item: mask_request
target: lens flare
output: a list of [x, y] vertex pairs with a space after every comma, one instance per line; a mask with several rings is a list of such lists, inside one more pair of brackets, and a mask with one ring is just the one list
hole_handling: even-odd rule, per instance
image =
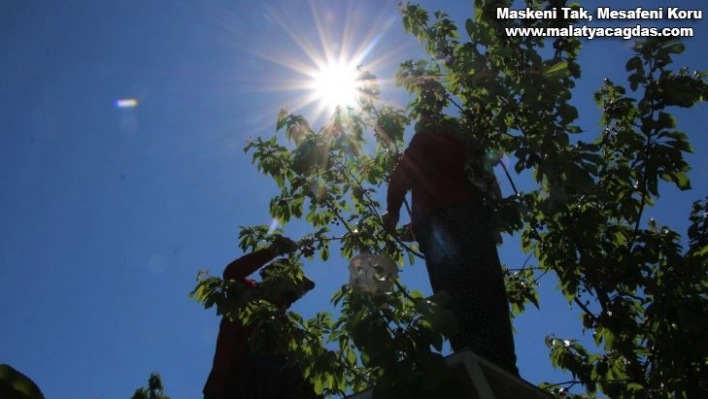
[[122, 99], [118, 99], [115, 103], [115, 105], [119, 108], [135, 108], [138, 104], [138, 103], [137, 99], [131, 98], [126, 98]]
[[279, 222], [281, 221], [276, 218], [273, 218], [270, 224], [269, 229], [267, 233], [267, 235], [271, 235], [272, 234], [280, 228], [282, 227], [281, 223]]

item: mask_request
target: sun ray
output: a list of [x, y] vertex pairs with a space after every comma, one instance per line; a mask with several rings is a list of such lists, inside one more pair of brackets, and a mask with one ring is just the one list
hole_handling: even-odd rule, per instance
[[[269, 35], [261, 39], [255, 38], [250, 31], [241, 28], [231, 20], [237, 17], [229, 14], [227, 9], [217, 6], [205, 13], [194, 27], [201, 33], [237, 51], [239, 55], [237, 62], [249, 65], [252, 75], [228, 75], [218, 88], [235, 87], [234, 91], [244, 93], [277, 93], [278, 106], [268, 107], [266, 112], [284, 106], [291, 112], [297, 111], [305, 116], [315, 125], [326, 121], [336, 105], [342, 99], [332, 101], [331, 97], [342, 98], [318, 87], [317, 79], [336, 80], [336, 75], [343, 75], [343, 80], [349, 80], [348, 70], [353, 70], [359, 65], [379, 76], [378, 82], [381, 87], [393, 83], [393, 78], [387, 78], [401, 57], [401, 53], [410, 49], [416, 42], [394, 34], [392, 28], [399, 18], [395, 9], [384, 7], [382, 12], [371, 12], [352, 0], [334, 2], [323, 0], [308, 0], [305, 6], [295, 5], [275, 8], [271, 5], [259, 3], [256, 15], [262, 15], [263, 23], [267, 24]], [[266, 129], [273, 119], [260, 114], [258, 130]], [[341, 67], [345, 70], [340, 72], [332, 71]]]
[[[272, 7], [266, 6], [269, 14], [280, 27], [288, 35], [290, 39], [294, 41], [300, 50], [304, 51], [308, 59], [316, 64], [323, 62], [323, 56], [314, 48], [313, 44], [304, 39], [307, 36], [293, 30], [296, 25], [285, 21], [276, 13]], [[281, 63], [281, 65], [288, 67], [288, 65], [283, 63], [300, 62], [297, 60], [289, 59], [277, 60], [276, 58], [275, 62]], [[295, 70], [302, 72], [301, 68]]]
[[[298, 24], [288, 23], [286, 17], [271, 7], [266, 7], [268, 18], [278, 25], [304, 56], [298, 60], [275, 52], [271, 49], [262, 47], [254, 52], [260, 57], [284, 67], [300, 76], [292, 79], [275, 81], [268, 85], [264, 90], [309, 91], [308, 95], [297, 97], [301, 102], [294, 107], [299, 110], [312, 108], [314, 120], [320, 120], [325, 111], [332, 112], [337, 105], [354, 105], [357, 93], [352, 82], [356, 68], [366, 60], [366, 66], [390, 66], [394, 64], [390, 51], [379, 57], [370, 57], [371, 52], [381, 43], [386, 33], [392, 26], [396, 19], [396, 15], [378, 15], [373, 19], [372, 28], [367, 30], [360, 30], [359, 16], [352, 2], [340, 7], [334, 6], [326, 8], [331, 11], [329, 15], [317, 4], [316, 0], [309, 0], [309, 5], [315, 42], [311, 40], [311, 35], [299, 31]], [[328, 18], [334, 18], [344, 22], [338, 29], [333, 29]], [[395, 46], [392, 51], [398, 53], [408, 46]], [[345, 93], [339, 94], [333, 92], [341, 87]], [[340, 81], [344, 84], [332, 84]]]
[[323, 59], [318, 60], [313, 58], [310, 58], [317, 64], [325, 61], [332, 58], [328, 44], [325, 40], [327, 36], [327, 34], [324, 28], [321, 16], [315, 11], [316, 7], [313, 0], [309, 0], [309, 5], [310, 11], [313, 18], [315, 27], [317, 31], [317, 35], [320, 43], [320, 45], [324, 52]]

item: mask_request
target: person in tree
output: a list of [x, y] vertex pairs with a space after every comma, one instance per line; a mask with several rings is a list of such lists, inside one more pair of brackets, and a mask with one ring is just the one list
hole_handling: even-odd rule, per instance
[[410, 189], [412, 197], [411, 223], [414, 235], [424, 256], [433, 292], [446, 291], [452, 296], [448, 307], [457, 317], [460, 329], [450, 340], [453, 350], [458, 351], [466, 348], [518, 376], [513, 337], [502, 269], [496, 247], [496, 232], [490, 224], [491, 209], [487, 206], [483, 191], [469, 179], [465, 167], [468, 155], [464, 143], [457, 138], [456, 123], [449, 121], [424, 124], [420, 122], [408, 147], [395, 167], [389, 182], [387, 196], [387, 211], [382, 218], [385, 229], [393, 233], [399, 220], [399, 213], [406, 194]]
[[[318, 398], [311, 384], [304, 379], [299, 369], [288, 366], [285, 354], [265, 355], [255, 353], [249, 348], [248, 341], [253, 329], [252, 326], [244, 326], [237, 320], [230, 320], [225, 316], [221, 319], [212, 368], [203, 390], [204, 399], [259, 399], [263, 398], [274, 399], [283, 399]], [[259, 283], [247, 277], [277, 257], [294, 251], [297, 245], [289, 239], [280, 239], [269, 247], [243, 256], [228, 264], [223, 273], [223, 280], [234, 280], [247, 287], [258, 289]], [[314, 282], [307, 278], [295, 289], [286, 292], [274, 302], [279, 308], [286, 309], [306, 293], [314, 288]], [[267, 270], [267, 266], [261, 270], [262, 277]]]

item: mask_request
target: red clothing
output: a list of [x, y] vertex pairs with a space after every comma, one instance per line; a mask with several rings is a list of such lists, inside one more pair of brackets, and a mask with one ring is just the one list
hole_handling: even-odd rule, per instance
[[[238, 321], [230, 321], [225, 317], [221, 320], [212, 369], [202, 393], [210, 395], [222, 395], [236, 392], [237, 387], [232, 386], [233, 376], [237, 373], [239, 360], [242, 355], [247, 348], [251, 328], [242, 327]], [[225, 269], [223, 273], [224, 280], [236, 280], [250, 287], [256, 286], [256, 282], [247, 277], [274, 258], [274, 254], [267, 249], [263, 249], [250, 254], [245, 255], [229, 264]]]
[[427, 217], [433, 210], [457, 203], [471, 201], [479, 197], [479, 192], [468, 179], [464, 169], [466, 158], [466, 152], [464, 144], [449, 133], [442, 132], [416, 133], [394, 170], [389, 182], [387, 198], [387, 212], [393, 216], [398, 216], [407, 191], [412, 190], [412, 210], [411, 221], [413, 225]]

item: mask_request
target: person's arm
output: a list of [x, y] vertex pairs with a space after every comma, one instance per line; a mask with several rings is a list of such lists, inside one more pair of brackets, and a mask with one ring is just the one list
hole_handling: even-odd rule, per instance
[[228, 264], [223, 273], [224, 280], [242, 280], [278, 256], [294, 251], [297, 247], [296, 243], [289, 239], [284, 237], [279, 237], [269, 247], [244, 255]]
[[223, 278], [226, 280], [242, 280], [272, 260], [277, 254], [273, 252], [269, 247], [255, 252], [244, 255], [228, 264], [223, 273]]
[[420, 157], [420, 152], [425, 151], [426, 139], [425, 134], [416, 134], [411, 141], [397, 165], [396, 165], [389, 181], [387, 196], [387, 211], [390, 217], [397, 221], [400, 213], [400, 209], [405, 198], [406, 193], [412, 188], [416, 167], [413, 160]]

